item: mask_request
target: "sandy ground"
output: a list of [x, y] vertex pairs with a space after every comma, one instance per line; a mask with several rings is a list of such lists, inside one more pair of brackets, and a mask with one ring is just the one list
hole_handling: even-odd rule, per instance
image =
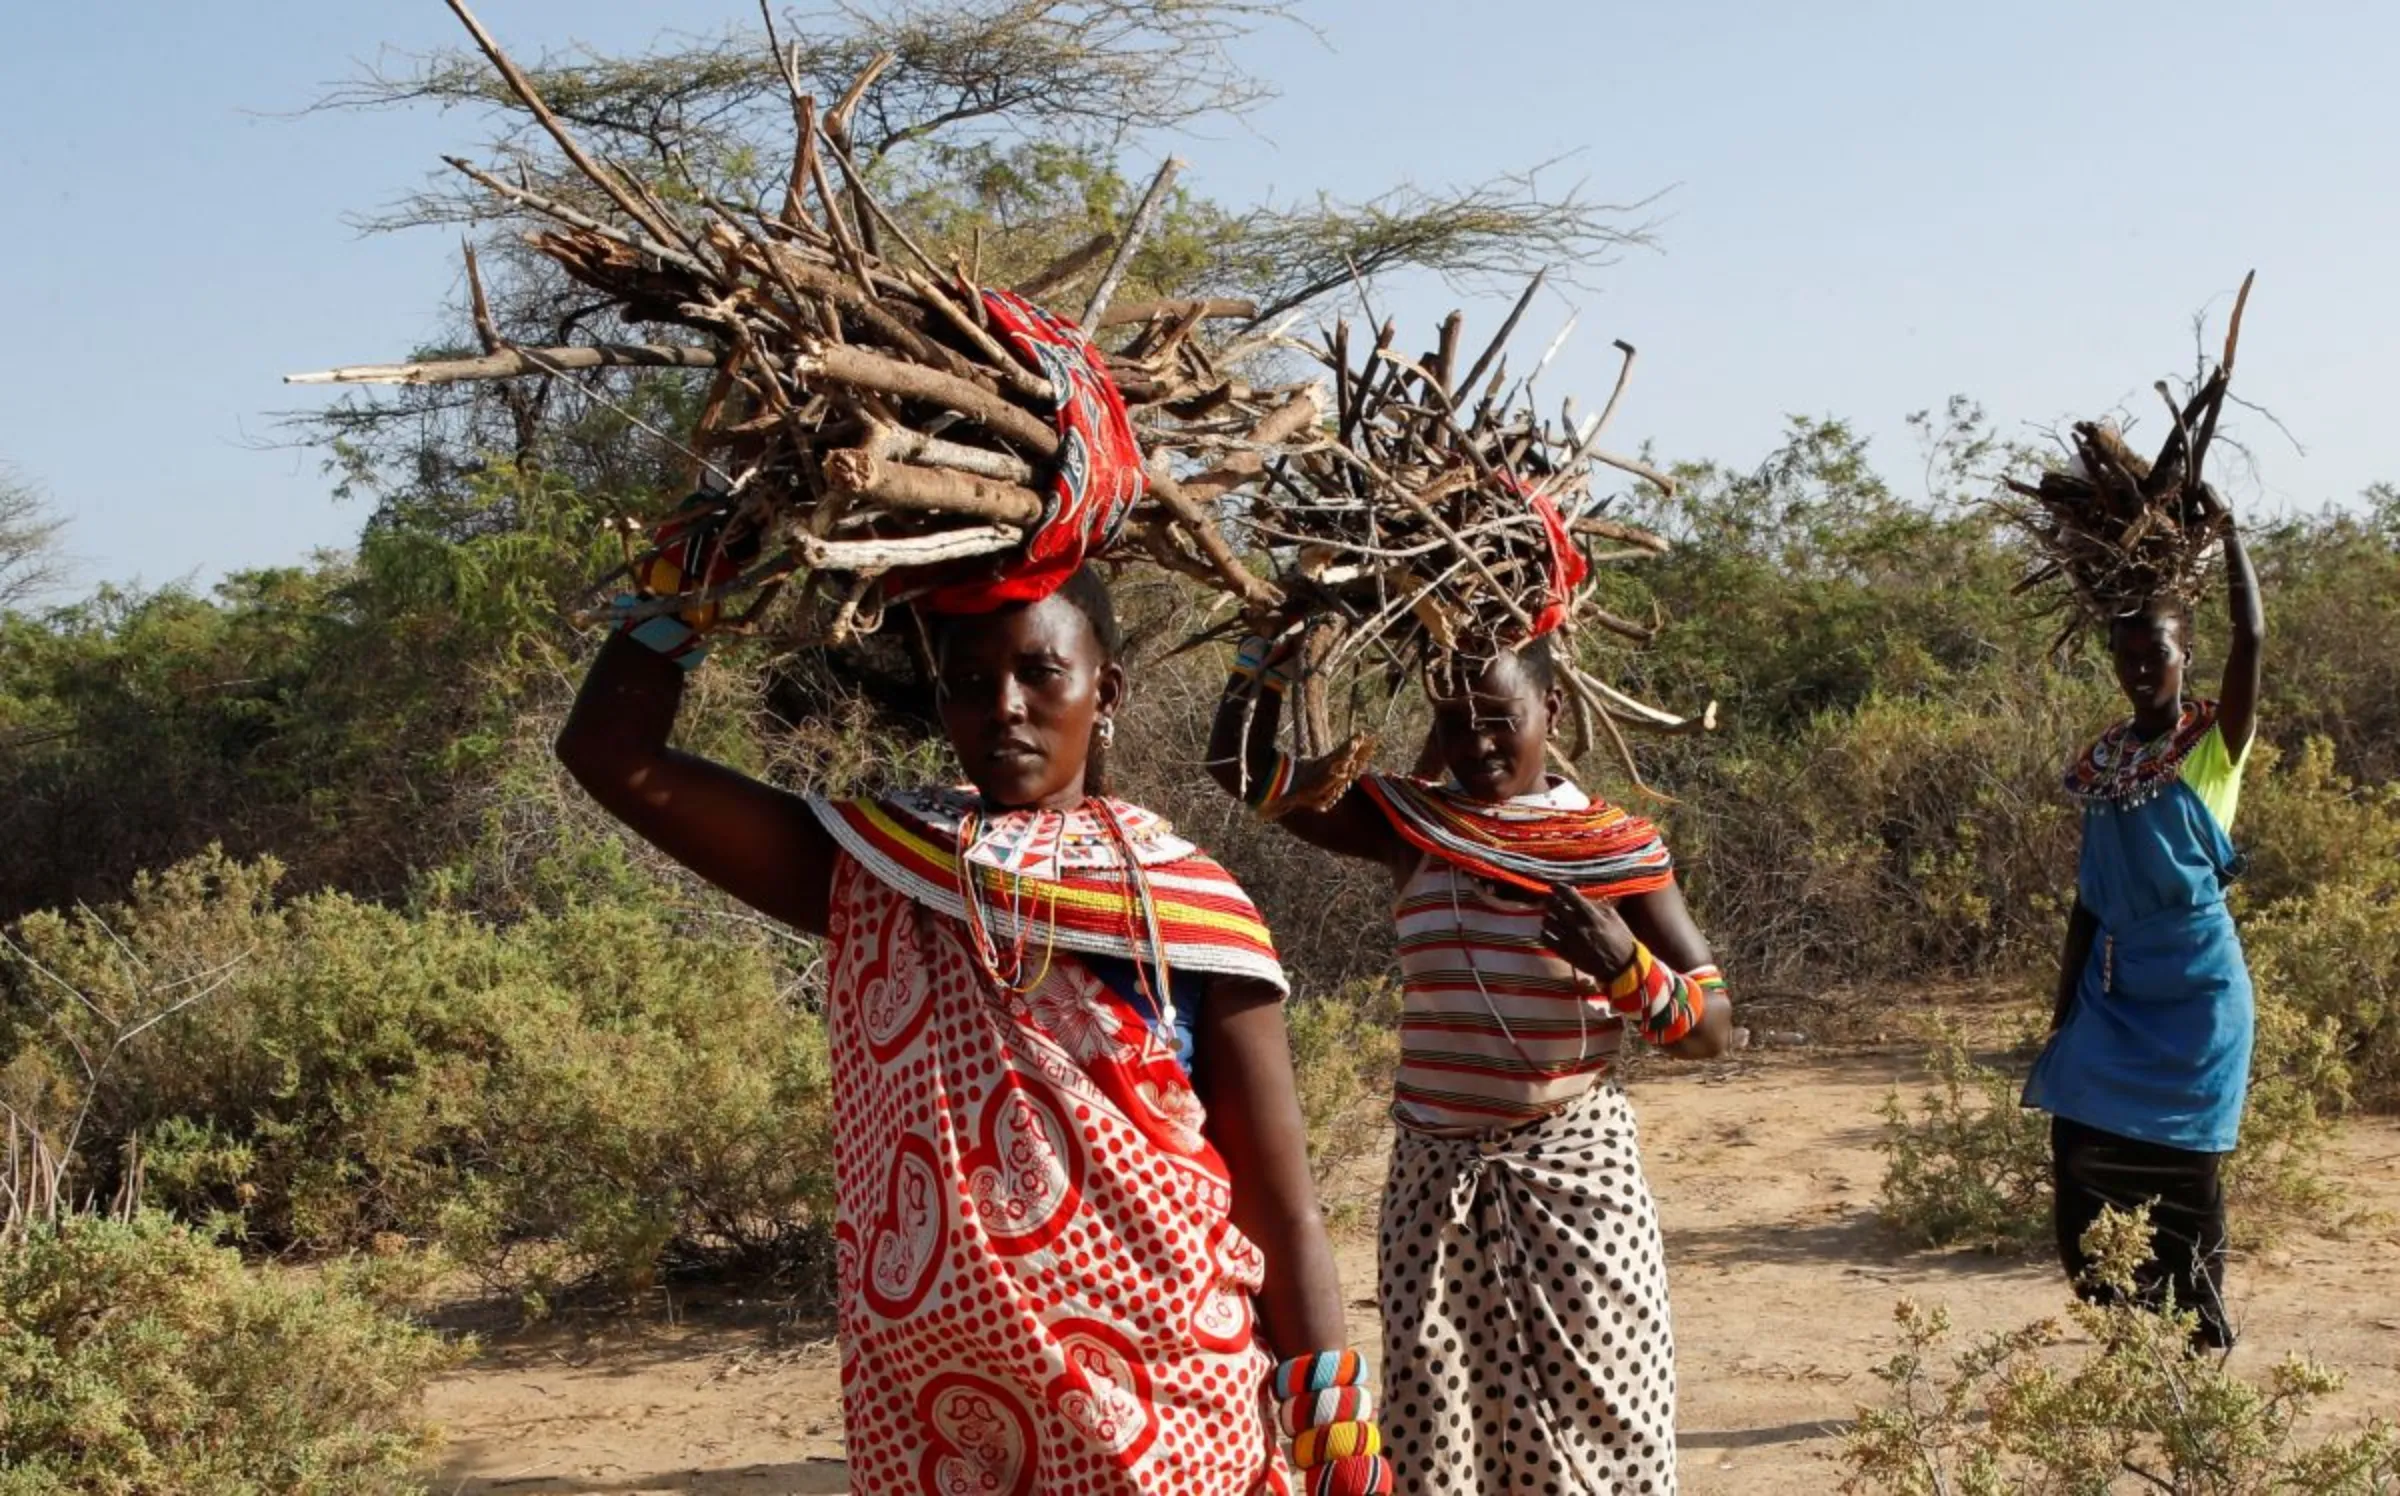
[[[1897, 1348], [1891, 1307], [1902, 1294], [1947, 1304], [1963, 1333], [2017, 1325], [2058, 1311], [2065, 1297], [2051, 1262], [1900, 1250], [1879, 1230], [1872, 1203], [1881, 1168], [1875, 1107], [1893, 1083], [1912, 1084], [1908, 1055], [1795, 1051], [1704, 1067], [1653, 1066], [1635, 1084], [1649, 1172], [1665, 1217], [1680, 1355], [1682, 1477], [1686, 1493], [1826, 1493], [1841, 1480], [1834, 1454], [1842, 1424], [1879, 1390], [1868, 1371]], [[719, 1297], [666, 1300], [654, 1315], [490, 1337], [484, 1358], [437, 1388], [431, 1406], [453, 1439], [440, 1490], [536, 1496], [612, 1493], [803, 1493], [844, 1491], [835, 1348], [825, 1327]], [[2400, 1122], [2348, 1126], [2331, 1160], [2358, 1203], [2384, 1217], [2338, 1240], [2298, 1234], [2235, 1262], [2231, 1286], [2244, 1338], [2235, 1365], [2257, 1372], [2296, 1350], [2346, 1370], [2350, 1384], [2324, 1411], [2336, 1426], [2400, 1408]], [[1356, 1228], [1345, 1234], [1342, 1263], [1358, 1342], [1375, 1344], [1372, 1237]]]

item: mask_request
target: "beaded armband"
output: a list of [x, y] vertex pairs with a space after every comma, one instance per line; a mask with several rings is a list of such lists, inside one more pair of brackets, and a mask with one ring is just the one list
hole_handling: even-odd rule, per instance
[[1243, 638], [1237, 649], [1232, 669], [1232, 676], [1260, 691], [1281, 695], [1289, 686], [1289, 677], [1281, 665], [1268, 666], [1267, 661], [1274, 648], [1274, 642], [1256, 634]]
[[1609, 982], [1606, 991], [1611, 1010], [1635, 1022], [1642, 1036], [1655, 1046], [1671, 1045], [1686, 1036], [1699, 1022], [1713, 996], [1725, 986], [1721, 972], [1713, 964], [1688, 973], [1678, 972], [1658, 961], [1646, 947], [1636, 941], [1633, 960]]
[[[686, 671], [694, 670], [706, 657], [709, 647], [706, 637], [681, 618], [673, 615], [660, 615], [638, 620], [627, 619], [619, 623], [618, 630], [672, 661]], [[637, 604], [638, 599], [630, 595], [620, 595], [613, 604], [620, 612]]]
[[1382, 1455], [1382, 1436], [1373, 1416], [1367, 1361], [1354, 1349], [1294, 1358], [1278, 1364], [1269, 1381], [1280, 1408], [1278, 1426], [1292, 1441], [1292, 1463], [1302, 1476], [1307, 1496], [1388, 1496], [1393, 1482], [1391, 1467]]

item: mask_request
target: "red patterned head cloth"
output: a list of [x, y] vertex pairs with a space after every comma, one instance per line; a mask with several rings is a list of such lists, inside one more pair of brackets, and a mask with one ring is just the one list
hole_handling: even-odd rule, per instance
[[1054, 417], [1061, 439], [1047, 510], [1019, 553], [1011, 555], [1000, 574], [940, 587], [925, 600], [929, 612], [983, 614], [1010, 603], [1035, 602], [1053, 593], [1089, 558], [1111, 545], [1148, 486], [1142, 455], [1121, 395], [1101, 354], [1075, 325], [1010, 292], [986, 288], [982, 294], [986, 314], [1014, 349], [1034, 363], [1053, 387]]
[[1542, 607], [1535, 613], [1529, 638], [1547, 635], [1565, 622], [1575, 590], [1587, 579], [1588, 565], [1581, 551], [1574, 545], [1564, 518], [1556, 503], [1546, 494], [1511, 475], [1502, 474], [1504, 483], [1527, 499], [1542, 524], [1549, 551], [1548, 577]]

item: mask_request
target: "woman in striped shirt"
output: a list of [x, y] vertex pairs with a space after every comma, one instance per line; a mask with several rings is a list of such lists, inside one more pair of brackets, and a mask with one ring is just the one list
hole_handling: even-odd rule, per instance
[[1545, 747], [1564, 704], [1547, 638], [1451, 669], [1435, 694], [1433, 732], [1422, 768], [1446, 770], [1447, 780], [1370, 774], [1349, 785], [1336, 758], [1299, 766], [1275, 749], [1286, 646], [1246, 640], [1216, 719], [1210, 754], [1213, 776], [1297, 836], [1326, 850], [1379, 863], [1392, 875], [1405, 1000], [1394, 1157], [1383, 1203], [1379, 1258], [1385, 1361], [1383, 1428], [1401, 1492], [1528, 1490], [1671, 1493], [1676, 1487], [1674, 1363], [1662, 1243], [1614, 1057], [1628, 1032], [1673, 1054], [1704, 1059], [1725, 1049], [1733, 1015], [1709, 952], [1682, 899], [1657, 828], [1550, 772]]

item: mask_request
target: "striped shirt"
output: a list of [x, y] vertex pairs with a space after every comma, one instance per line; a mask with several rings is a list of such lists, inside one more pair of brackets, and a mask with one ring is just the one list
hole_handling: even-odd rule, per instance
[[[1404, 995], [1401, 1060], [1393, 1110], [1398, 1121], [1419, 1131], [1458, 1134], [1513, 1128], [1559, 1111], [1608, 1070], [1621, 1043], [1622, 1025], [1600, 987], [1550, 950], [1543, 938], [1543, 907], [1530, 896], [1499, 891], [1430, 856], [1421, 861], [1394, 904]], [[1587, 803], [1573, 786], [1561, 784], [1548, 793], [1562, 809]]]

